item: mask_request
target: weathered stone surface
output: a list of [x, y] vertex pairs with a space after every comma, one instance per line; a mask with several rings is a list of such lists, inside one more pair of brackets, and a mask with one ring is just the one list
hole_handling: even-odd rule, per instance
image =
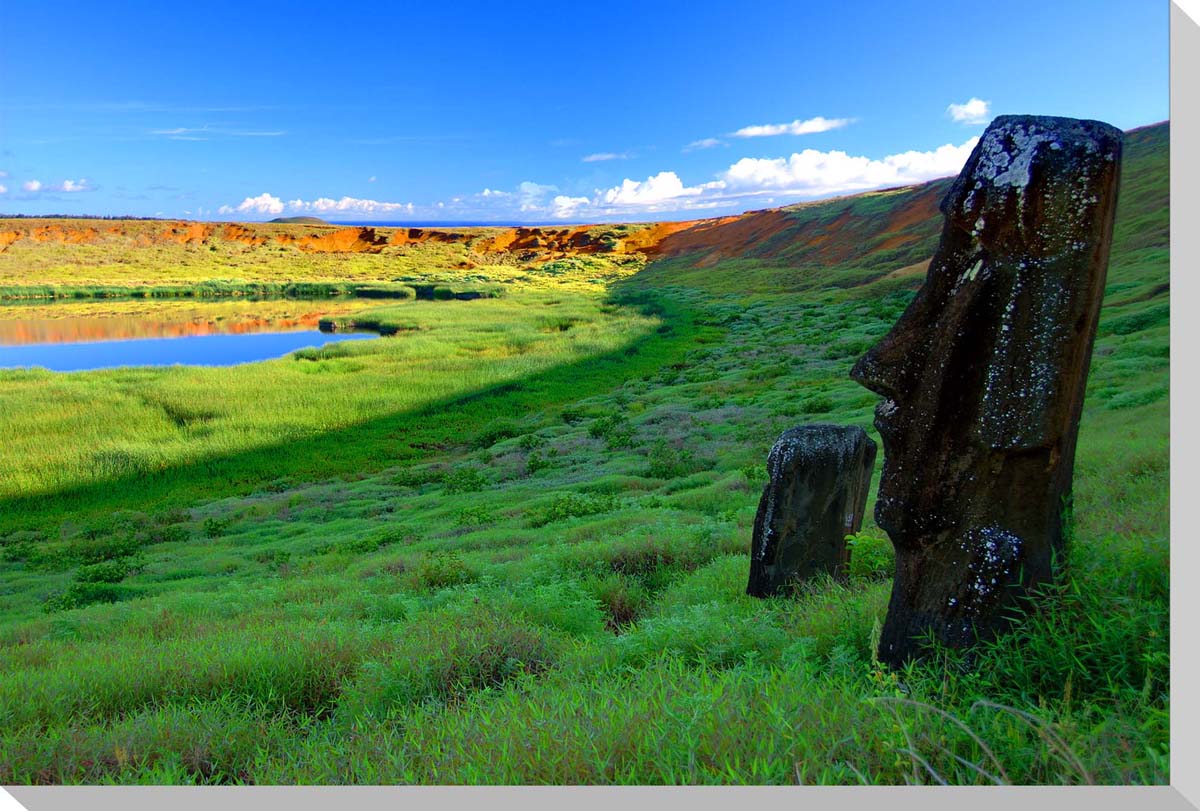
[[784, 587], [822, 572], [842, 576], [849, 558], [844, 536], [857, 532], [861, 525], [877, 447], [860, 427], [820, 424], [795, 427], [783, 433], [771, 449], [767, 463], [769, 479], [759, 503], [753, 534], [748, 594], [761, 597], [777, 593]]
[[1122, 141], [1121, 131], [1100, 122], [1059, 118], [1004, 116], [992, 122], [942, 204], [944, 230], [923, 287], [890, 332], [857, 363], [850, 376], [885, 399], [875, 412], [885, 457], [875, 516], [896, 547], [896, 576], [878, 653], [883, 661], [896, 665], [921, 654], [917, 638], [930, 632], [943, 643], [961, 648], [1000, 632], [1033, 586], [1053, 578], [1052, 562], [1063, 546], [1063, 512], [1069, 505], [1076, 440], [1090, 357], [1103, 293], [1117, 197]]

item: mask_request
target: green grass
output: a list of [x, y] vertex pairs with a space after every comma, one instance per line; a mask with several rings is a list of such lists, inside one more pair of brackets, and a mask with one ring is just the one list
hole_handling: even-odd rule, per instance
[[[216, 378], [141, 370], [63, 377], [27, 372], [9, 407], [29, 410], [4, 472], [42, 460], [44, 470], [84, 470], [71, 480], [0, 500], [0, 776], [4, 782], [233, 783], [1168, 783], [1168, 348], [1165, 178], [1154, 131], [1129, 155], [1109, 285], [1081, 423], [1068, 576], [1014, 632], [966, 657], [946, 650], [901, 673], [882, 668], [871, 655], [890, 593], [891, 546], [870, 519], [853, 540], [849, 581], [818, 580], [790, 595], [761, 600], [745, 596], [750, 533], [771, 442], [787, 427], [809, 421], [870, 426], [876, 398], [847, 379], [853, 360], [892, 324], [911, 297], [913, 280], [832, 287], [810, 276], [840, 269], [735, 263], [740, 279], [676, 259], [589, 292], [531, 289], [492, 301], [401, 304], [379, 316], [424, 327], [387, 341], [429, 340], [402, 361], [385, 351], [252, 365], [221, 402], [241, 405], [212, 419], [233, 446], [207, 445], [146, 400], [196, 408]], [[36, 412], [87, 392], [114, 430], [163, 431], [122, 457], [108, 445], [107, 470], [170, 453], [148, 476], [91, 481], [99, 466], [69, 467], [83, 443], [71, 430], [48, 442]], [[271, 413], [255, 417], [254, 389], [276, 391]], [[426, 363], [425, 379], [404, 374], [410, 362]], [[523, 341], [524, 354], [497, 353]]]
[[[647, 365], [670, 345], [674, 331], [654, 332], [658, 319], [567, 292], [553, 297], [531, 294], [468, 302], [411, 303], [370, 313], [379, 324], [396, 328], [396, 336], [298, 352], [282, 360], [227, 368], [121, 369], [64, 375], [35, 370], [0, 372], [0, 402], [7, 417], [0, 430], [0, 496], [8, 501], [2, 521], [36, 526], [47, 513], [102, 511], [118, 503], [157, 503], [182, 487], [190, 497], [311, 472], [315, 464], [329, 472], [361, 472], [424, 453], [449, 437], [463, 441], [493, 429], [508, 416], [579, 393], [581, 368], [592, 378], [581, 385], [603, 385], [629, 369]], [[548, 311], [573, 320], [570, 330], [540, 328], [538, 319]], [[136, 493], [113, 491], [122, 482], [137, 482]], [[364, 321], [363, 313], [343, 320]], [[642, 344], [654, 350], [642, 357]]]

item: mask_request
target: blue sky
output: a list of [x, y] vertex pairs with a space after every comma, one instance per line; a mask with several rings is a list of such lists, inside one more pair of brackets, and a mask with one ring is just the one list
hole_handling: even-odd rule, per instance
[[7, 4], [0, 32], [0, 213], [124, 214], [238, 221], [308, 213], [339, 221], [465, 222], [579, 222], [694, 218], [724, 214], [956, 174], [990, 117], [1011, 112], [1098, 118], [1127, 129], [1168, 118], [1168, 3], [1145, 0], [1012, 0], [1003, 3], [829, 2], [691, 2], [674, 3], [223, 3]]

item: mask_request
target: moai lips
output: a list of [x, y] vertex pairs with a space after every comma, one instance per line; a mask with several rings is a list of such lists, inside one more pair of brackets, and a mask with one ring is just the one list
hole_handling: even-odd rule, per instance
[[929, 633], [948, 646], [964, 647], [1000, 632], [1023, 595], [1053, 577], [1052, 560], [1062, 549], [1064, 512], [1069, 506], [1078, 425], [1106, 275], [1117, 197], [1122, 144], [1122, 132], [1101, 122], [1049, 117], [1003, 116], [991, 123], [943, 202], [944, 230], [923, 286], [892, 330], [856, 364], [850, 376], [885, 399], [875, 412], [885, 457], [875, 515], [896, 548], [896, 576], [878, 655], [895, 666], [919, 654], [919, 640]]
[[771, 449], [767, 464], [769, 479], [762, 495], [755, 521], [751, 554], [751, 570], [747, 593], [753, 596], [768, 596], [822, 572], [837, 576], [843, 575], [849, 556], [844, 537], [860, 529], [877, 447], [860, 427], [821, 424], [795, 427], [783, 433]]

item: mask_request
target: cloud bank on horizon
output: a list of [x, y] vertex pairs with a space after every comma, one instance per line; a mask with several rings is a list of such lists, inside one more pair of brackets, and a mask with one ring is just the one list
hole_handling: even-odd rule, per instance
[[[777, 158], [741, 158], [709, 180], [688, 185], [675, 170], [662, 170], [641, 180], [626, 178], [618, 185], [594, 189], [591, 194], [566, 194], [556, 185], [525, 181], [512, 191], [485, 188], [482, 192], [459, 196], [427, 206], [349, 197], [286, 200], [267, 191], [219, 208], [218, 215], [279, 216], [286, 212], [373, 217], [426, 216], [486, 221], [579, 220], [606, 220], [643, 217], [664, 212], [684, 213], [736, 207], [756, 198], [768, 198], [768, 204], [807, 200], [888, 187], [911, 185], [959, 173], [979, 139], [976, 135], [957, 145], [950, 143], [926, 151], [910, 150], [877, 158], [849, 154], [845, 151], [807, 149]], [[780, 134], [801, 135], [844, 127], [853, 120], [816, 118], [778, 125], [758, 125], [741, 129], [742, 137], [762, 137]], [[589, 162], [618, 159], [622, 154], [601, 153], [584, 158]], [[975, 123], [986, 122], [986, 102], [982, 111], [972, 106]], [[711, 149], [716, 139], [705, 139], [688, 146]]]
[[216, 212], [221, 215], [232, 215], [239, 214], [277, 216], [282, 215], [285, 211], [324, 214], [360, 214], [371, 215], [412, 214], [416, 210], [412, 203], [396, 203], [356, 198], [345, 196], [336, 200], [324, 197], [309, 201], [298, 199], [285, 201], [269, 193], [265, 192], [257, 196], [245, 198], [238, 206], [222, 205]]
[[[44, 198], [54, 199], [58, 193], [75, 193], [96, 191], [97, 187], [84, 178], [78, 180], [66, 179], [56, 183], [45, 183], [35, 177], [20, 183], [20, 193], [11, 199], [26, 200], [32, 200]], [[10, 190], [8, 186], [0, 184], [0, 195], [7, 195]], [[0, 171], [0, 178], [8, 178], [7, 172]]]

